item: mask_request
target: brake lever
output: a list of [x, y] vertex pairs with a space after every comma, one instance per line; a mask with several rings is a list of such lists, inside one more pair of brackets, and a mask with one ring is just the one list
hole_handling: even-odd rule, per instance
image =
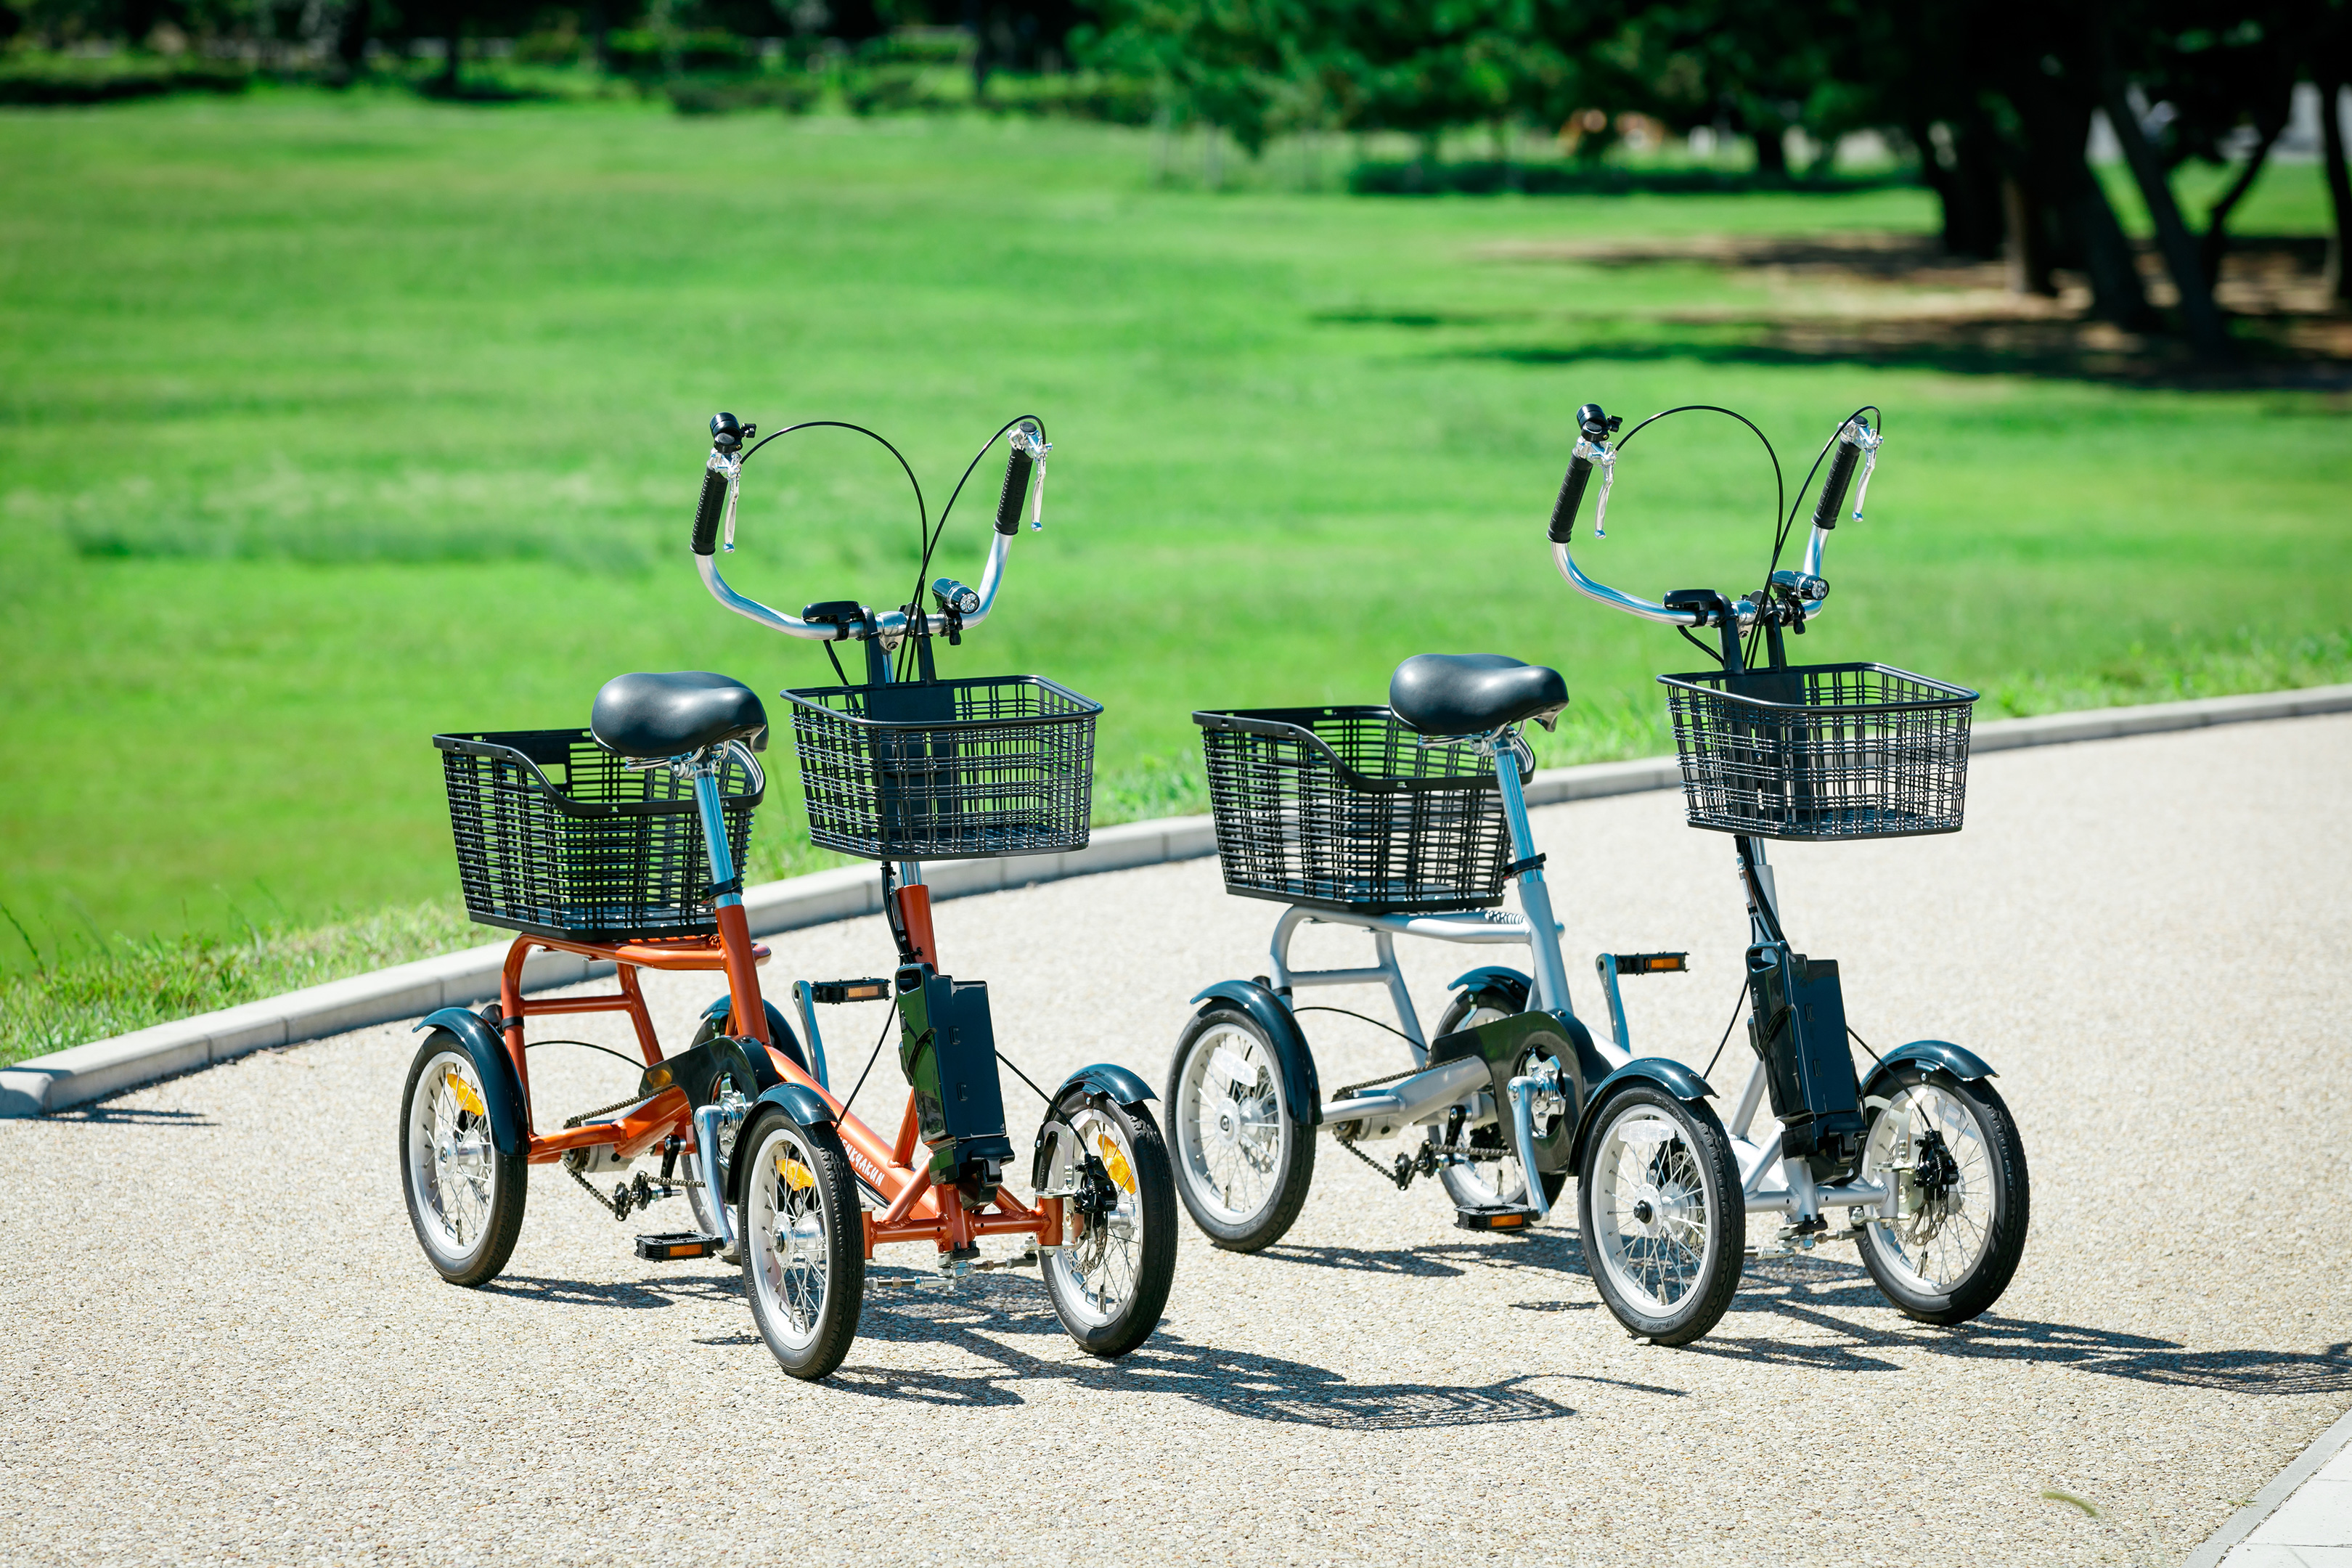
[[1884, 434], [1864, 425], [1861, 428], [1861, 445], [1864, 453], [1863, 468], [1858, 480], [1852, 517], [1854, 522], [1864, 521], [1864, 505], [1877, 451], [1884, 440]]
[[1572, 457], [1581, 458], [1601, 468], [1601, 479], [1596, 507], [1593, 532], [1595, 540], [1605, 539], [1605, 517], [1613, 480], [1616, 454], [1605, 441], [1596, 442], [1580, 436], [1572, 452]]
[[1015, 448], [1029, 455], [1034, 466], [1034, 475], [1031, 525], [1033, 531], [1042, 531], [1042, 514], [1047, 456], [1053, 445], [1042, 438], [1042, 432], [1034, 435], [1027, 425], [1019, 425], [1012, 432], [1012, 443]]

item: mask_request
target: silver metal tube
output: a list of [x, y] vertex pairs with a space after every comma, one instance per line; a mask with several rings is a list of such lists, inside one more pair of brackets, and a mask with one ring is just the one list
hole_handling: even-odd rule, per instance
[[1320, 1109], [1318, 1124], [1367, 1120], [1412, 1121], [1469, 1098], [1492, 1082], [1484, 1059], [1464, 1058], [1449, 1061], [1369, 1094], [1325, 1103]]
[[[1643, 599], [1603, 584], [1587, 576], [1574, 563], [1568, 543], [1562, 542], [1552, 544], [1556, 566], [1573, 588], [1603, 605], [1645, 619], [1668, 625], [1696, 626], [1703, 623], [1700, 612], [1669, 608], [1658, 602]], [[1736, 607], [1741, 626], [1748, 625], [1755, 619], [1756, 606], [1743, 598]]]
[[[1573, 1014], [1557, 927], [1541, 867], [1529, 868], [1517, 879], [1519, 899], [1528, 926], [1538, 1008]], [[1493, 757], [1515, 859], [1523, 861], [1534, 858], [1535, 850], [1516, 757], [1498, 748]]]
[[1735, 1140], [1733, 1149], [1735, 1159], [1741, 1165], [1743, 1196], [1751, 1203], [1768, 1200], [1776, 1193], [1786, 1194], [1787, 1188], [1766, 1189], [1764, 1182], [1778, 1171], [1783, 1163], [1780, 1157], [1781, 1139], [1776, 1124], [1776, 1130], [1768, 1143], [1757, 1144], [1739, 1138]]
[[[841, 628], [830, 623], [812, 623], [740, 594], [726, 584], [717, 566], [716, 556], [696, 556], [697, 569], [708, 591], [724, 606], [764, 626], [809, 640], [828, 641], [840, 639]], [[976, 611], [961, 618], [961, 629], [971, 631], [988, 617], [1002, 584], [1012, 536], [992, 533], [992, 544], [979, 589], [981, 603]], [[913, 623], [901, 608], [875, 612], [876, 635], [893, 646], [908, 634]], [[944, 615], [926, 614], [920, 617], [925, 630], [934, 635], [945, 634], [950, 623]]]
[[1766, 1067], [1760, 1058], [1756, 1062], [1736, 1109], [1730, 1132], [1735, 1139], [1745, 1140], [1763, 1098], [1767, 1084]]
[[734, 1216], [725, 1196], [725, 1188], [719, 1175], [718, 1162], [718, 1128], [722, 1110], [716, 1103], [698, 1108], [692, 1116], [697, 1136], [696, 1160], [705, 1187], [706, 1207], [718, 1216], [721, 1238], [731, 1247], [737, 1240]]
[[1619, 978], [1613, 954], [1601, 954], [1596, 960], [1596, 968], [1601, 979], [1610, 1016], [1612, 1036], [1618, 1047], [1630, 1055], [1629, 1031], [1622, 999]]
[[1373, 934], [1380, 963], [1391, 1001], [1412, 1048], [1414, 1066], [1425, 1065], [1427, 1042], [1418, 1020], [1409, 990], [1396, 962], [1393, 935], [1388, 931], [1376, 930]]
[[803, 1027], [803, 1039], [812, 1071], [821, 1087], [830, 1089], [825, 1054], [816, 1016], [813, 987], [806, 980], [793, 983], [793, 993]]
[[1353, 984], [1387, 984], [1390, 977], [1389, 971], [1377, 967], [1355, 968], [1357, 969], [1295, 971], [1288, 973], [1286, 984], [1295, 988]]
[[1519, 1161], [1522, 1166], [1528, 1203], [1534, 1207], [1539, 1217], [1548, 1216], [1550, 1208], [1535, 1160], [1532, 1119], [1532, 1103], [1540, 1083], [1537, 1079], [1522, 1076], [1509, 1080], [1507, 1090]]

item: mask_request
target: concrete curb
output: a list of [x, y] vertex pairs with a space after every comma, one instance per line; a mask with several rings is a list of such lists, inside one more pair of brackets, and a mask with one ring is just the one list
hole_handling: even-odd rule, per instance
[[[206, 1067], [258, 1049], [288, 1045], [492, 998], [509, 942], [499, 942], [73, 1047], [0, 1070], [0, 1119], [30, 1116], [79, 1105], [143, 1083]], [[1977, 752], [2179, 731], [2212, 725], [2352, 711], [2352, 683], [2280, 692], [1999, 721], [1973, 727], [1971, 747]], [[938, 863], [925, 868], [935, 898], [947, 899], [1207, 856], [1216, 849], [1212, 816], [1159, 818], [1097, 829], [1087, 849], [1058, 855]], [[752, 931], [764, 935], [880, 911], [878, 877], [858, 865], [760, 885], [743, 895]], [[1662, 757], [1540, 771], [1525, 792], [1530, 805], [1548, 805], [1678, 786], [1681, 773], [1674, 757]], [[528, 962], [524, 981], [533, 990], [577, 983], [611, 969], [572, 955], [541, 952]]]
[[2346, 1414], [2326, 1429], [2309, 1447], [2185, 1560], [2184, 1568], [2216, 1568], [2235, 1546], [2242, 1542], [2285, 1503], [2300, 1487], [2352, 1441], [2352, 1413]]

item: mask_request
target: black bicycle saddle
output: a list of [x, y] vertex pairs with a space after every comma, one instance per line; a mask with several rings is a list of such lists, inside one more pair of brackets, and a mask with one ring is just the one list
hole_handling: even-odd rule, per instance
[[608, 680], [594, 700], [590, 728], [596, 742], [609, 752], [633, 759], [663, 759], [680, 756], [728, 741], [749, 740], [754, 750], [763, 748], [767, 720], [761, 701], [749, 688], [729, 678], [709, 672], [632, 673]]
[[1563, 677], [1558, 671], [1503, 656], [1487, 654], [1456, 655], [1426, 654], [1409, 658], [1393, 673], [1390, 688], [1390, 707], [1402, 725], [1423, 734], [1449, 737], [1478, 733], [1532, 719], [1549, 729], [1570, 700]]

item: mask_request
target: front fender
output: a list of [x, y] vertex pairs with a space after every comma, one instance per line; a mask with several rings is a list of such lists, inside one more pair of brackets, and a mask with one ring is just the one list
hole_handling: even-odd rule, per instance
[[1290, 1009], [1269, 988], [1252, 981], [1231, 980], [1218, 983], [1190, 998], [1194, 1003], [1214, 1000], [1230, 1003], [1242, 1010], [1274, 1039], [1287, 1039], [1297, 1049], [1275, 1054], [1284, 1073], [1283, 1094], [1289, 1116], [1300, 1125], [1312, 1127], [1318, 1121], [1320, 1104], [1319, 1085], [1311, 1050]]
[[1074, 1110], [1076, 1103], [1100, 1094], [1125, 1107], [1133, 1108], [1156, 1098], [1144, 1080], [1129, 1069], [1117, 1064], [1100, 1063], [1082, 1068], [1066, 1079], [1053, 1097], [1052, 1107], [1057, 1110]]
[[1597, 1113], [1620, 1083], [1638, 1079], [1656, 1083], [1679, 1099], [1693, 1103], [1713, 1096], [1715, 1092], [1700, 1074], [1679, 1061], [1664, 1058], [1642, 1058], [1630, 1062], [1610, 1073], [1593, 1089], [1585, 1105], [1570, 1154], [1570, 1169], [1580, 1171], [1582, 1153]]
[[464, 1007], [451, 1006], [431, 1013], [414, 1026], [412, 1033], [430, 1028], [450, 1033], [467, 1052], [482, 1084], [494, 1144], [501, 1154], [517, 1155], [528, 1152], [529, 1130], [520, 1087], [509, 1055], [497, 1032], [478, 1015]]
[[[786, 1081], [763, 1089], [746, 1114], [733, 1151], [742, 1154], [748, 1146], [742, 1141], [768, 1107], [777, 1109], [804, 1130], [836, 1125], [836, 1114], [817, 1093], [805, 1086]], [[741, 1201], [744, 1161], [730, 1157], [720, 1178], [727, 1191], [725, 1201], [730, 1205]]]
[[1947, 1071], [1964, 1083], [1997, 1076], [1990, 1067], [1972, 1052], [1956, 1044], [1939, 1040], [1915, 1040], [1887, 1052], [1865, 1080], [1862, 1092], [1864, 1099], [1883, 1093], [1883, 1087], [1892, 1077], [1892, 1069], [1901, 1063], [1917, 1061]]

